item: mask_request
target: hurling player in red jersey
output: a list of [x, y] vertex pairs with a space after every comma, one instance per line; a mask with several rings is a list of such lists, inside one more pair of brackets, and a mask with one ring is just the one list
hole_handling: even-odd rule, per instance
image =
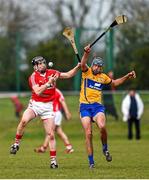
[[35, 71], [33, 72], [29, 78], [29, 85], [32, 91], [32, 94], [31, 99], [27, 108], [24, 112], [20, 122], [19, 122], [16, 133], [14, 145], [11, 145], [10, 153], [12, 154], [16, 154], [19, 149], [20, 142], [24, 132], [26, 126], [30, 121], [38, 116], [41, 118], [44, 126], [45, 131], [49, 138], [50, 158], [51, 162], [50, 163], [50, 167], [53, 168], [57, 168], [58, 166], [56, 159], [56, 144], [54, 132], [55, 128], [54, 120], [55, 114], [53, 110], [53, 105], [52, 103], [55, 97], [56, 85], [56, 81], [58, 78], [65, 79], [73, 77], [77, 72], [80, 68], [80, 64], [78, 63], [74, 68], [67, 72], [60, 72], [56, 70], [51, 69], [47, 69], [46, 60], [41, 56], [37, 56], [32, 59], [32, 64], [34, 68]]
[[[71, 117], [71, 114], [69, 110], [64, 97], [62, 93], [59, 89], [56, 89], [55, 98], [55, 100], [53, 102], [53, 109], [55, 113], [55, 130], [58, 135], [64, 143], [64, 144], [66, 148], [66, 153], [72, 153], [74, 150], [67, 136], [64, 132], [61, 126], [62, 118], [62, 112], [60, 111], [64, 111], [65, 116], [68, 121]], [[40, 153], [44, 153], [48, 147], [49, 139], [50, 138], [46, 135], [44, 142], [42, 145], [34, 149], [35, 152]]]

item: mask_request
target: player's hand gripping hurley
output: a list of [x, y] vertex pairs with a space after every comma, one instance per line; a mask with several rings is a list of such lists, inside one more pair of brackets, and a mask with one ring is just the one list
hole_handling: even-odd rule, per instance
[[73, 29], [69, 27], [66, 27], [63, 32], [63, 34], [70, 42], [73, 48], [79, 62], [81, 61], [80, 57], [78, 53], [78, 51], [76, 47], [74, 35]]

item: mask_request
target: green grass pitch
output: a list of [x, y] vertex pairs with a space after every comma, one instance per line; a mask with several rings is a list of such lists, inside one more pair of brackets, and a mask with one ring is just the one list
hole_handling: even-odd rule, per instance
[[[73, 154], [66, 154], [64, 146], [61, 140], [57, 136], [57, 158], [59, 165], [59, 169], [50, 169], [49, 164], [49, 152], [42, 154], [36, 154], [33, 150], [34, 148], [42, 143], [44, 138], [44, 133], [42, 124], [39, 119], [34, 120], [28, 124], [17, 155], [9, 155], [10, 145], [13, 143], [18, 122], [14, 115], [14, 109], [10, 99], [0, 99], [0, 179], [65, 179], [135, 179], [145, 179], [149, 178], [149, 102], [147, 95], [143, 97], [145, 102], [145, 111], [143, 117], [142, 116], [141, 129], [142, 139], [138, 141], [134, 139], [131, 141], [127, 140], [127, 123], [122, 122], [121, 118], [116, 122], [111, 116], [107, 116], [107, 120], [108, 138], [109, 148], [113, 158], [113, 162], [106, 162], [102, 153], [100, 140], [96, 125], [94, 123], [93, 131], [94, 145], [95, 169], [89, 169], [85, 146], [84, 135], [79, 118], [78, 109], [78, 97], [68, 96], [65, 98], [69, 105], [73, 118], [69, 121], [63, 120], [63, 128], [69, 137], [70, 140], [74, 147], [75, 151]], [[120, 107], [121, 95], [114, 96], [119, 115], [121, 116]], [[29, 98], [21, 98], [22, 101], [26, 106]]]

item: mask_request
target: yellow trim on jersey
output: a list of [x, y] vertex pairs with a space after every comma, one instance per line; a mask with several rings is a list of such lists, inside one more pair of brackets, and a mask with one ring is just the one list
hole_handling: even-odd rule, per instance
[[92, 72], [91, 68], [87, 68], [89, 69], [85, 72], [82, 72], [82, 79], [80, 95], [80, 103], [87, 103], [85, 104], [97, 102], [102, 104], [102, 91], [104, 84], [110, 84], [112, 80], [106, 75], [107, 74], [101, 73], [96, 75], [95, 76]]

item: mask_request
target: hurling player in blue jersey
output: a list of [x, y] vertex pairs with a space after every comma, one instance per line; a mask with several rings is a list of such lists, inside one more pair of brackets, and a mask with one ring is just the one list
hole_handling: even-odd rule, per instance
[[105, 109], [102, 103], [102, 89], [104, 85], [110, 84], [114, 86], [117, 86], [125, 82], [126, 80], [136, 78], [136, 76], [135, 71], [132, 71], [120, 78], [115, 80], [109, 78], [103, 71], [104, 62], [101, 58], [95, 57], [92, 62], [91, 66], [90, 68], [87, 64], [88, 57], [91, 50], [90, 45], [89, 45], [84, 48], [84, 54], [81, 61], [82, 79], [80, 95], [80, 115], [81, 121], [85, 134], [86, 150], [87, 150], [89, 165], [90, 168], [94, 168], [95, 166], [93, 154], [92, 133], [92, 121], [94, 121], [99, 129], [102, 145], [102, 150], [105, 157], [108, 162], [112, 161], [112, 157], [109, 152], [108, 148], [107, 139], [106, 122], [105, 113]]

